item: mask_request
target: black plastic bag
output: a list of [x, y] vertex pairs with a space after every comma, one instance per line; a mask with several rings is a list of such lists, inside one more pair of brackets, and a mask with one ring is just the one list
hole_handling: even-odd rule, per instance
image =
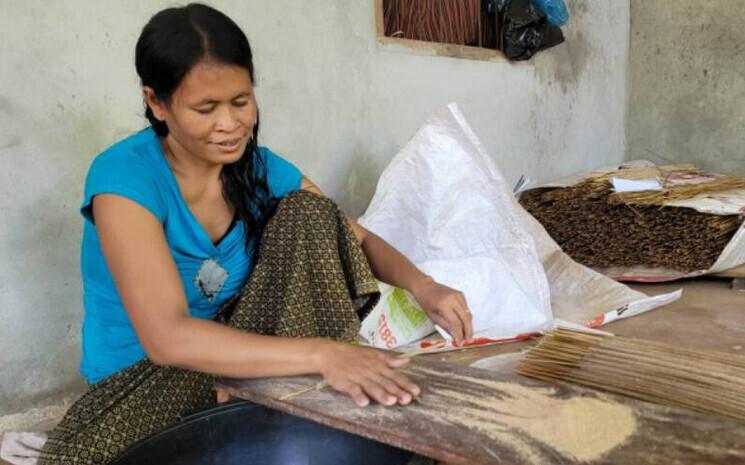
[[534, 5], [532, 0], [510, 0], [503, 12], [502, 24], [501, 49], [508, 59], [517, 61], [529, 59], [539, 51], [559, 44], [564, 42], [564, 36], [560, 28], [551, 24], [544, 13]]

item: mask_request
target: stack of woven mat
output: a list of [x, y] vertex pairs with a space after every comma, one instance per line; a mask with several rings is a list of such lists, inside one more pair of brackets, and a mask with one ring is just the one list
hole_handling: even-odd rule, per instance
[[[700, 212], [691, 208], [669, 205], [674, 202], [726, 191], [745, 188], [745, 178], [701, 172], [694, 165], [644, 166], [589, 174], [576, 184], [565, 187], [543, 187], [523, 192], [520, 202], [546, 229], [553, 239], [576, 261], [596, 269], [642, 266], [649, 268], [663, 268], [686, 272], [710, 269], [743, 221], [742, 215], [720, 215]], [[613, 177], [628, 180], [656, 180], [661, 189], [626, 192], [615, 192], [612, 182]]]

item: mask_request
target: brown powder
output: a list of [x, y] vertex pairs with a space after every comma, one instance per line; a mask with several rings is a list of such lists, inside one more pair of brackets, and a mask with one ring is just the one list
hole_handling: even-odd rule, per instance
[[[458, 425], [481, 432], [495, 441], [512, 446], [519, 455], [534, 463], [541, 463], [544, 455], [536, 445], [536, 441], [568, 458], [579, 461], [595, 460], [626, 441], [636, 429], [636, 421], [633, 411], [628, 407], [614, 402], [607, 398], [579, 397], [563, 399], [555, 397], [555, 390], [551, 388], [529, 387], [518, 384], [473, 378], [416, 367], [416, 371], [434, 377], [459, 380], [483, 386], [495, 391], [495, 396], [489, 397], [461, 390], [439, 387], [436, 382], [422, 397], [422, 404], [434, 407], [429, 409], [436, 422], [448, 425]], [[527, 439], [509, 432], [515, 428], [525, 433]]]

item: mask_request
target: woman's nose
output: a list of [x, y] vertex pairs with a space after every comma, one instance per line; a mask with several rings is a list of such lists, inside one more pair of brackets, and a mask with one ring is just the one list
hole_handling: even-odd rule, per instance
[[216, 115], [215, 128], [222, 131], [227, 132], [231, 132], [236, 129], [239, 124], [236, 112], [234, 112], [230, 105], [221, 105], [217, 107]]

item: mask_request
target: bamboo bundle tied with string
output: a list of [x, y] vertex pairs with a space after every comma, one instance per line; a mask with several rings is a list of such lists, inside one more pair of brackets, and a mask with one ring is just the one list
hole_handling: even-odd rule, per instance
[[517, 371], [523, 375], [551, 382], [567, 382], [660, 404], [685, 408], [702, 413], [720, 416], [745, 421], [745, 356], [617, 336], [602, 336], [558, 328], [545, 336], [536, 347], [528, 351]]
[[[643, 167], [592, 174], [574, 186], [554, 188], [536, 188], [523, 193], [519, 201], [546, 229], [550, 236], [575, 260], [587, 266], [600, 269], [637, 267], [669, 269], [686, 272], [710, 269], [744, 221], [740, 215], [719, 215], [704, 213], [688, 208], [664, 205], [668, 201], [685, 200], [701, 195], [745, 188], [745, 178], [699, 172], [692, 164], [657, 167]], [[615, 193], [610, 180], [614, 177], [633, 180], [656, 179], [664, 190]]]

